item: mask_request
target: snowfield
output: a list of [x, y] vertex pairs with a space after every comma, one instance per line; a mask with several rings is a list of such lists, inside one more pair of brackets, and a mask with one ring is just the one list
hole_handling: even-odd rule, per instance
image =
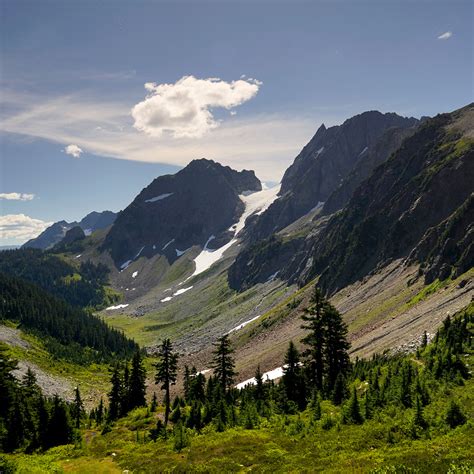
[[237, 241], [238, 235], [245, 226], [245, 222], [248, 217], [254, 214], [259, 215], [263, 213], [273, 202], [276, 198], [280, 189], [280, 184], [269, 189], [265, 187], [261, 191], [249, 193], [244, 191], [239, 197], [245, 205], [245, 209], [237, 222], [231, 226], [229, 230], [234, 231], [234, 236], [232, 240], [218, 249], [213, 250], [208, 248], [209, 243], [216, 237], [210, 236], [200, 254], [194, 259], [195, 265], [195, 272], [190, 276], [195, 276], [204, 272], [208, 269], [215, 263], [222, 258], [223, 254]]
[[[186, 288], [180, 289], [173, 293], [172, 296], [166, 297], [160, 300], [162, 303], [170, 301], [175, 297], [180, 295], [192, 289], [194, 287], [192, 286]], [[165, 291], [167, 291], [166, 289]]]
[[147, 203], [151, 203], [159, 201], [167, 198], [174, 194], [175, 193], [167, 193], [160, 195], [144, 201]]
[[116, 306], [111, 306], [106, 308], [106, 311], [108, 311], [120, 309], [125, 308], [129, 306], [129, 304], [120, 304]]
[[257, 315], [257, 316], [251, 319], [246, 321], [235, 327], [230, 330], [227, 334], [229, 334], [233, 332], [235, 332], [243, 328], [250, 323], [258, 319], [262, 315]]
[[138, 274], [138, 271], [135, 271], [134, 273], [133, 271], [132, 278], [136, 278]]

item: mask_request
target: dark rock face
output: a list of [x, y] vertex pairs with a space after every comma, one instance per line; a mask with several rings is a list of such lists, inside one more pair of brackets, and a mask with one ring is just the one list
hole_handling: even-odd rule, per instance
[[254, 172], [246, 170], [239, 172], [223, 166], [211, 160], [202, 159], [192, 161], [188, 166], [174, 175], [160, 176], [141, 192], [127, 208], [121, 212], [106, 238], [102, 250], [109, 250], [117, 266], [121, 267], [126, 262], [135, 258], [140, 254], [148, 256], [157, 253], [165, 254], [169, 261], [173, 261], [185, 250], [194, 245], [204, 245], [212, 235], [220, 245], [230, 238], [229, 228], [237, 221], [244, 209], [244, 205], [238, 196], [245, 191], [261, 191], [261, 183], [255, 176]]
[[438, 225], [427, 230], [420, 242], [409, 257], [411, 261], [423, 262], [421, 269], [425, 276], [425, 283], [429, 284], [437, 278], [443, 280], [451, 276], [456, 278], [474, 266], [474, 193], [472, 193], [460, 208], [459, 208], [447, 219]]
[[80, 222], [75, 222], [59, 221], [50, 226], [37, 237], [26, 242], [22, 247], [25, 248], [36, 248], [45, 250], [50, 248], [62, 241], [68, 231], [74, 227], [78, 226], [87, 234], [107, 227], [115, 221], [117, 214], [110, 211], [97, 212], [93, 211], [82, 219]]
[[60, 245], [68, 245], [75, 242], [85, 239], [85, 234], [81, 227], [77, 226], [75, 226], [66, 232], [65, 236], [60, 243]]
[[266, 239], [262, 240], [243, 249], [238, 255], [235, 261], [228, 270], [228, 282], [230, 287], [237, 290], [245, 290], [258, 283], [263, 283], [277, 277], [283, 279], [287, 279], [294, 269], [293, 264], [298, 265], [299, 259], [296, 258], [304, 245], [303, 239], [295, 239], [287, 241], [283, 241], [279, 236], [274, 235]]
[[375, 168], [386, 161], [401, 145], [404, 140], [415, 133], [416, 128], [416, 124], [407, 128], [396, 127], [392, 127], [386, 130], [373, 146], [367, 147], [367, 150], [359, 156], [351, 172], [347, 175], [339, 186], [331, 193], [322, 210], [322, 214], [331, 214], [345, 207], [351, 198], [354, 192], [363, 181], [368, 178]]
[[[450, 114], [443, 114], [426, 121], [413, 136], [405, 140], [397, 152], [386, 162], [375, 170], [371, 177], [358, 188], [346, 208], [331, 219], [327, 227], [313, 242], [311, 251], [307, 257], [306, 271], [299, 277], [301, 282], [307, 281], [316, 275], [320, 275], [319, 285], [332, 292], [366, 275], [378, 266], [396, 258], [407, 257], [420, 242], [430, 228], [438, 226], [464, 205], [473, 191], [474, 183], [474, 104]], [[457, 235], [471, 233], [467, 227], [470, 218], [456, 219], [459, 226]], [[458, 239], [460, 246], [456, 253], [471, 252], [469, 242]], [[449, 239], [444, 242], [440, 241], [432, 252], [442, 252], [442, 245], [448, 245]], [[429, 257], [420, 250], [419, 259]], [[466, 210], [458, 215], [470, 216]], [[429, 258], [433, 261], [434, 255], [430, 251]]]
[[86, 216], [80, 221], [78, 225], [85, 231], [93, 231], [105, 228], [113, 224], [117, 216], [115, 212], [107, 211], [99, 212], [93, 211]]
[[53, 252], [76, 251], [81, 251], [82, 249], [81, 241], [82, 241], [87, 237], [83, 230], [80, 226], [74, 226], [66, 232], [65, 236], [59, 243], [55, 244], [52, 250]]
[[[474, 103], [465, 108], [424, 121], [384, 163], [375, 168], [369, 178], [361, 183], [343, 210], [326, 218], [324, 225], [313, 223], [320, 227], [304, 239], [288, 237], [273, 246], [256, 243], [241, 253], [229, 271], [229, 282], [234, 289], [242, 289], [262, 280], [264, 275], [258, 273], [255, 261], [262, 268], [279, 268], [279, 277], [303, 285], [319, 275], [319, 285], [330, 294], [361, 278], [394, 259], [401, 258], [419, 262], [426, 281], [460, 275], [473, 266], [474, 254], [473, 203], [474, 181]], [[285, 253], [287, 248], [292, 248], [293, 254], [286, 264], [281, 263], [277, 253]], [[247, 266], [250, 270], [250, 276], [245, 274]], [[260, 261], [263, 257], [268, 258], [270, 262]], [[269, 252], [266, 247], [276, 250]]]
[[[415, 118], [405, 118], [393, 113], [383, 114], [377, 111], [369, 111], [348, 119], [341, 125], [328, 128], [322, 125], [312, 139], [303, 149], [285, 173], [282, 182], [280, 196], [259, 219], [255, 221], [247, 233], [253, 241], [264, 238], [285, 227], [322, 202], [326, 202], [331, 194], [342, 184], [348, 175], [361, 160], [363, 164], [358, 172], [359, 180], [367, 177], [367, 171], [372, 163], [388, 157], [388, 152], [372, 151], [380, 138], [389, 128], [410, 128], [418, 122]], [[365, 161], [363, 156], [370, 151], [371, 158]], [[345, 201], [344, 197], [337, 200], [338, 204]], [[350, 181], [357, 182], [357, 178]], [[347, 192], [351, 191], [349, 186]]]

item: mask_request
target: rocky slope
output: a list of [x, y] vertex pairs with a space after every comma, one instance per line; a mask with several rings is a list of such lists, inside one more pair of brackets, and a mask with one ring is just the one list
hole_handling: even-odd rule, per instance
[[43, 231], [38, 237], [31, 239], [22, 246], [24, 248], [30, 248], [49, 249], [61, 241], [66, 235], [68, 231], [75, 227], [80, 227], [84, 232], [87, 235], [97, 230], [103, 229], [109, 226], [115, 221], [117, 214], [110, 211], [97, 212], [93, 211], [86, 216], [79, 222], [68, 222], [64, 220], [55, 223]]
[[260, 181], [256, 177], [253, 171], [245, 171], [238, 172], [210, 160], [201, 159], [193, 161], [182, 170], [173, 175], [160, 176], [141, 192], [127, 208], [120, 213], [105, 240], [101, 250], [108, 250], [118, 268], [126, 268], [132, 261], [141, 256], [165, 255], [169, 262], [173, 262], [192, 246], [197, 245], [205, 247], [212, 242], [212, 248], [219, 248], [233, 236], [232, 227], [244, 211], [244, 204], [238, 196], [248, 191], [258, 191], [262, 189]]
[[414, 126], [419, 122], [413, 118], [405, 118], [393, 113], [383, 114], [377, 111], [369, 111], [346, 120], [342, 125], [326, 128], [323, 124], [284, 174], [281, 185], [280, 196], [261, 217], [254, 220], [253, 225], [249, 227], [248, 233], [252, 241], [264, 238], [282, 229], [311, 210], [320, 203], [326, 202], [333, 192], [337, 190], [355, 167], [357, 173], [349, 180], [352, 185], [344, 187], [347, 193], [334, 201], [331, 207], [344, 205], [347, 200], [346, 196], [368, 175], [377, 164], [385, 160], [392, 151], [396, 149], [403, 137], [403, 133], [394, 132], [384, 137], [382, 145], [377, 147], [378, 142], [387, 130], [394, 128], [403, 130]]

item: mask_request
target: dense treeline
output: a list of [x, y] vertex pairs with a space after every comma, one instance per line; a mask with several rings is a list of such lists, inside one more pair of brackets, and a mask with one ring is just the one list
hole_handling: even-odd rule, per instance
[[29, 452], [40, 449], [44, 450], [59, 445], [72, 443], [75, 439], [80, 439], [80, 434], [75, 430], [74, 420], [84, 416], [84, 411], [78, 388], [76, 391], [75, 404], [66, 403], [58, 397], [48, 398], [42, 395], [41, 391], [36, 382], [35, 374], [29, 369], [20, 382], [11, 373], [17, 366], [16, 360], [9, 359], [6, 346], [0, 345], [0, 449], [5, 452], [10, 452], [20, 449]]
[[115, 358], [129, 357], [138, 347], [135, 342], [125, 337], [123, 333], [109, 327], [105, 322], [83, 309], [71, 306], [62, 300], [50, 295], [40, 288], [17, 278], [11, 277], [0, 273], [0, 320], [7, 320], [18, 322], [21, 329], [35, 334], [41, 337], [52, 354], [81, 364], [93, 362], [109, 362]]
[[88, 261], [82, 263], [76, 268], [59, 256], [49, 252], [31, 248], [25, 248], [0, 252], [0, 272], [26, 280], [39, 286], [53, 295], [61, 298], [73, 306], [94, 307], [102, 305], [106, 296], [104, 287], [107, 283], [109, 270], [105, 265], [101, 264], [96, 265]]

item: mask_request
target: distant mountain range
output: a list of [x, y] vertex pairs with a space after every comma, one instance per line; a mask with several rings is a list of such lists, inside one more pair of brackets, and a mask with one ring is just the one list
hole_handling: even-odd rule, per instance
[[60, 221], [53, 224], [44, 231], [37, 237], [26, 242], [22, 247], [25, 248], [36, 248], [45, 250], [50, 248], [62, 241], [68, 231], [75, 227], [80, 227], [86, 235], [88, 235], [97, 230], [106, 228], [111, 225], [115, 221], [117, 214], [111, 211], [98, 212], [94, 211], [87, 215], [79, 222], [74, 222]]

